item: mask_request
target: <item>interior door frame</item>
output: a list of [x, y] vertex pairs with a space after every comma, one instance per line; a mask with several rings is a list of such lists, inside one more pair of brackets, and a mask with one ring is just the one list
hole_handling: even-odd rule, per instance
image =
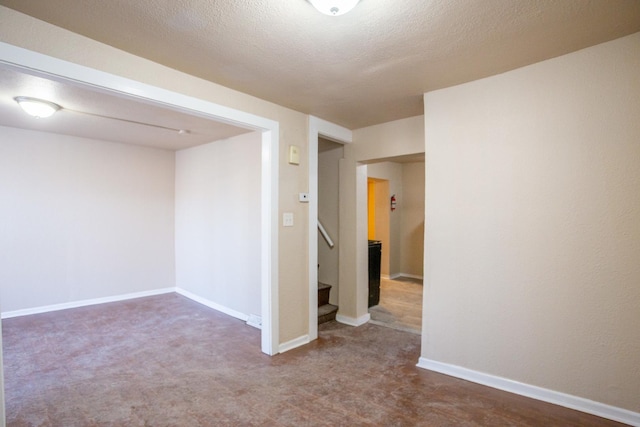
[[308, 188], [309, 194], [308, 239], [309, 245], [308, 249], [309, 257], [308, 271], [309, 275], [309, 322], [308, 335], [310, 342], [318, 338], [317, 314], [318, 310], [317, 293], [318, 273], [317, 269], [318, 259], [318, 144], [318, 138], [322, 137], [343, 144], [351, 144], [353, 139], [352, 131], [346, 128], [310, 115], [308, 119], [308, 157], [309, 165]]

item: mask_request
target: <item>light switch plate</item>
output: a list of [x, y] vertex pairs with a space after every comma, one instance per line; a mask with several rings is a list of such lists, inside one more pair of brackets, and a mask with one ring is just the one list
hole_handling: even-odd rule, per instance
[[300, 159], [300, 152], [299, 147], [294, 145], [290, 145], [289, 148], [289, 158], [288, 160], [289, 164], [298, 165], [299, 165]]
[[283, 213], [283, 226], [286, 227], [292, 227], [294, 224], [294, 218], [293, 213], [285, 212], [287, 213]]

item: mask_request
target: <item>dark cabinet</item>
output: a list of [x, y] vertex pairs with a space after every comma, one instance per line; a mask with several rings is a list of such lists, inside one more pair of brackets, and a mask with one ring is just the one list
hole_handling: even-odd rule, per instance
[[368, 240], [368, 258], [369, 270], [368, 274], [369, 278], [369, 287], [368, 308], [379, 304], [380, 296], [380, 286], [381, 264], [381, 242], [374, 240]]

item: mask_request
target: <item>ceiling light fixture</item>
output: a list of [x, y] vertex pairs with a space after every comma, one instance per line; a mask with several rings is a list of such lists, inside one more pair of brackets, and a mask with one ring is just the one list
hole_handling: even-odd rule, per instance
[[29, 97], [20, 96], [14, 98], [14, 99], [26, 113], [34, 117], [39, 118], [44, 118], [49, 117], [62, 108], [60, 105], [47, 101]]
[[319, 11], [324, 14], [332, 16], [337, 16], [345, 14], [354, 8], [360, 0], [309, 0], [312, 5]]
[[[30, 97], [19, 96], [14, 98], [14, 99], [28, 115], [38, 118], [44, 118], [49, 117], [59, 110], [64, 109], [61, 106], [52, 102]], [[187, 129], [180, 129], [163, 126], [155, 124], [120, 118], [70, 109], [66, 109], [66, 111], [84, 115], [119, 121], [129, 123], [163, 129], [176, 132], [180, 135], [189, 135], [193, 132]]]

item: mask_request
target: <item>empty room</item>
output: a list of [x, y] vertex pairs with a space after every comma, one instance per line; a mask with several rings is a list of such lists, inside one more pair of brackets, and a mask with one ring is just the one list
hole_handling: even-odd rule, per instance
[[[420, 425], [640, 426], [640, 227], [640, 2], [633, 0], [531, 0], [443, 1], [338, 0], [133, 2], [0, 0], [0, 297], [1, 327], [0, 426]], [[421, 279], [420, 292], [409, 300], [419, 313], [389, 329], [370, 310], [368, 177], [390, 187], [379, 192], [381, 218], [389, 216], [389, 229], [374, 239], [387, 241], [384, 277]], [[332, 317], [319, 325], [322, 303], [332, 306]], [[319, 283], [332, 285], [327, 301], [320, 300]]]

